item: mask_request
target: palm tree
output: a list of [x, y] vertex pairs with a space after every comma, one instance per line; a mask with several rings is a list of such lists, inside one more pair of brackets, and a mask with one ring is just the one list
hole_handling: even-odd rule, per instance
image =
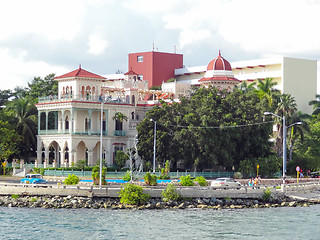
[[239, 89], [240, 90], [244, 93], [251, 92], [249, 91], [253, 91], [257, 88], [255, 88], [256, 84], [256, 82], [253, 82], [249, 84], [247, 84], [247, 81], [244, 81], [240, 84], [235, 86], [235, 89]]
[[266, 78], [265, 80], [259, 79], [258, 80], [257, 88], [256, 92], [260, 99], [266, 98], [268, 102], [269, 107], [271, 107], [273, 104], [274, 93], [279, 91], [273, 88], [277, 85], [276, 81], [275, 83], [272, 78]]
[[122, 125], [123, 121], [127, 121], [128, 119], [128, 117], [122, 113], [120, 112], [116, 112], [114, 116], [112, 118], [113, 120], [117, 120], [116, 121], [115, 125], [116, 123], [115, 129], [118, 130], [122, 130]]
[[29, 152], [36, 149], [36, 145], [37, 123], [37, 110], [34, 104], [31, 99], [25, 98], [16, 98], [8, 104], [5, 110], [13, 119], [13, 124], [17, 132], [22, 138], [22, 148], [25, 148], [25, 151]]
[[[295, 114], [296, 114], [297, 109], [297, 105], [295, 99], [289, 94], [281, 94], [280, 96], [280, 100], [277, 106], [275, 113], [279, 116], [283, 118], [284, 117], [289, 120]], [[283, 130], [282, 121], [278, 121], [281, 119], [277, 119], [277, 128], [276, 149], [278, 156], [281, 156], [283, 150], [282, 148], [283, 134], [282, 136]]]
[[293, 125], [289, 131], [288, 135], [289, 149], [289, 161], [293, 160], [292, 159], [293, 147], [295, 143], [298, 139], [304, 140], [304, 133], [306, 133], [310, 131], [310, 128], [308, 123], [309, 122], [305, 121], [311, 118], [310, 115], [301, 113], [300, 111], [296, 113], [289, 119], [288, 120], [288, 125], [293, 124], [299, 122], [301, 122], [301, 125], [296, 125], [298, 124]]
[[313, 106], [314, 112], [313, 110], [312, 115], [316, 115], [320, 113], [320, 94], [316, 94], [316, 100], [313, 100], [309, 102], [309, 105], [313, 105]]

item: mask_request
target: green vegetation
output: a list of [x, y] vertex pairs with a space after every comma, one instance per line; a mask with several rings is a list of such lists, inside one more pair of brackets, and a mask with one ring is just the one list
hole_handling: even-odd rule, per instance
[[157, 176], [152, 174], [149, 172], [148, 171], [144, 177], [145, 183], [148, 186], [156, 186], [157, 184]]
[[68, 185], [74, 185], [78, 184], [80, 180], [78, 176], [76, 176], [73, 174], [71, 175], [70, 173], [68, 176], [64, 181], [65, 184]]
[[123, 180], [126, 181], [131, 181], [131, 171], [127, 171], [123, 177]]
[[185, 175], [187, 176], [181, 176], [180, 179], [180, 184], [183, 186], [193, 186], [195, 185], [193, 181], [192, 180], [190, 175]]
[[200, 177], [196, 177], [194, 181], [199, 182], [197, 183], [201, 186], [207, 186], [208, 185], [206, 179], [202, 176], [198, 176]]
[[12, 193], [11, 198], [16, 200], [17, 199], [19, 198], [19, 195], [15, 194], [13, 194]]
[[[92, 170], [92, 174], [93, 184], [95, 185], [99, 185], [100, 181], [100, 167], [96, 165], [97, 166], [94, 166]], [[102, 169], [102, 185], [105, 185], [106, 182], [105, 178], [107, 169], [108, 168], [104, 167]]]
[[141, 186], [133, 185], [135, 184], [126, 183], [120, 191], [119, 195], [120, 199], [120, 202], [123, 204], [135, 205], [139, 205], [143, 204], [147, 202], [149, 198], [149, 195], [143, 193], [143, 189]]
[[161, 196], [162, 200], [166, 202], [171, 201], [177, 201], [181, 199], [181, 196], [178, 192], [177, 194], [176, 187], [173, 185], [175, 184], [170, 183], [168, 184], [167, 185], [166, 189], [162, 191]]
[[263, 201], [268, 202], [270, 200], [271, 196], [271, 189], [270, 188], [266, 188], [263, 193], [262, 197]]
[[118, 170], [119, 170], [124, 167], [127, 160], [129, 160], [129, 158], [127, 154], [125, 152], [121, 151], [117, 151], [115, 157], [115, 162]]

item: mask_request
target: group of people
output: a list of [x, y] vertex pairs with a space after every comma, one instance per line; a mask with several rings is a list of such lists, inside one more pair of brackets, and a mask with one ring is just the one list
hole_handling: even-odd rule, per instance
[[260, 176], [256, 176], [255, 178], [251, 178], [249, 181], [248, 185], [251, 186], [255, 186], [261, 184], [261, 180]]

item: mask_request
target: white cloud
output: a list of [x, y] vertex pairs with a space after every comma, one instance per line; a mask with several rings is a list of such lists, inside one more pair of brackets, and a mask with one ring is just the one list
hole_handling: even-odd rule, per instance
[[89, 47], [88, 52], [89, 53], [95, 55], [99, 55], [103, 53], [105, 51], [109, 44], [106, 40], [103, 39], [99, 36], [94, 34], [89, 36], [88, 47]]
[[26, 33], [35, 33], [45, 36], [48, 40], [63, 39], [72, 40], [75, 35], [80, 31], [84, 15], [86, 11], [83, 1], [71, 0], [66, 1], [62, 0], [49, 1], [37, 0], [30, 0], [26, 1], [22, 0], [14, 0], [10, 1], [2, 1], [0, 4], [0, 21], [1, 25], [0, 27], [1, 31], [0, 40], [7, 39], [17, 34], [22, 35]]
[[13, 89], [17, 86], [22, 86], [26, 87], [28, 82], [31, 82], [35, 76], [45, 77], [47, 75], [51, 73], [55, 73], [58, 75], [65, 73], [70, 70], [65, 67], [51, 65], [47, 63], [39, 61], [26, 61], [25, 57], [27, 53], [22, 52], [18, 57], [14, 58], [10, 56], [7, 49], [0, 49], [0, 66], [6, 66], [1, 69], [1, 82], [0, 89], [2, 90], [9, 89]]

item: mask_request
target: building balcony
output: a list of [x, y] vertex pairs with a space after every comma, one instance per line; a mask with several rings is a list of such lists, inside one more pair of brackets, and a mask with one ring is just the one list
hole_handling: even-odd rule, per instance
[[126, 131], [120, 130], [114, 130], [114, 136], [126, 136]]
[[[57, 129], [53, 129], [51, 130], [40, 130], [38, 131], [38, 135], [74, 135], [100, 135], [101, 133], [101, 131], [99, 130], [90, 130], [92, 131], [86, 130], [77, 130], [71, 131], [70, 129], [68, 130]], [[108, 135], [108, 131], [103, 131], [103, 135], [106, 136]]]

